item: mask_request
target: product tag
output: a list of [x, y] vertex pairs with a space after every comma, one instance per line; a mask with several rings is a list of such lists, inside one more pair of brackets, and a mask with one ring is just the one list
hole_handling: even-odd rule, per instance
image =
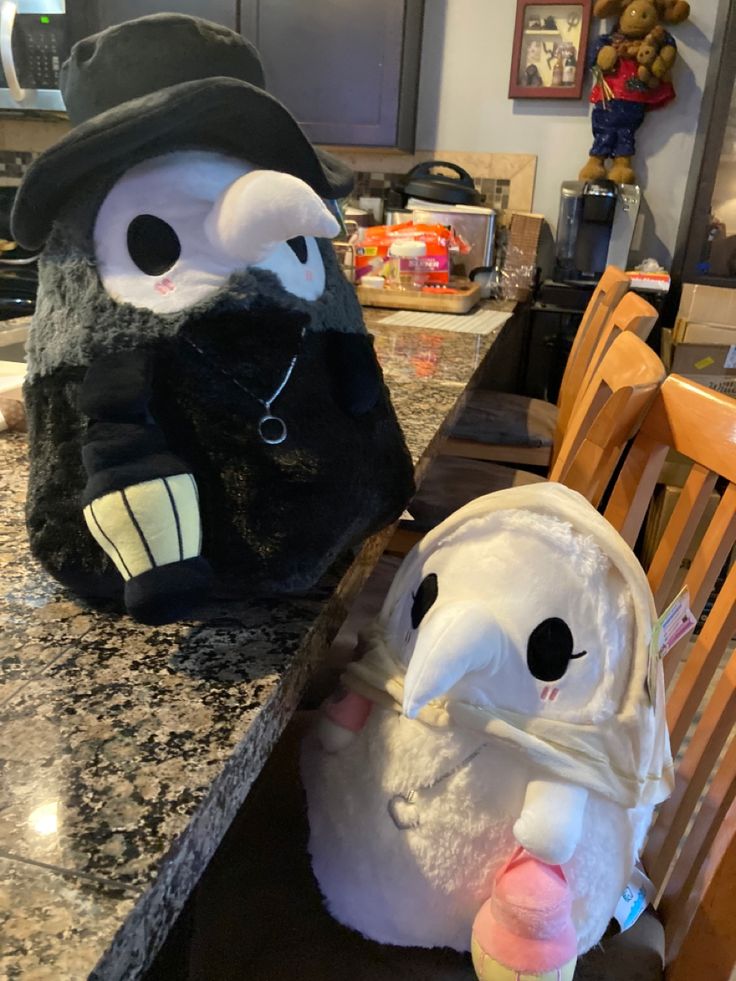
[[724, 364], [724, 368], [729, 369], [736, 368], [736, 345], [730, 345]]
[[630, 881], [617, 904], [613, 916], [618, 923], [622, 932], [633, 926], [654, 898], [656, 892], [653, 884], [646, 875], [638, 863], [633, 871]]
[[661, 661], [674, 646], [695, 627], [697, 621], [689, 607], [689, 589], [685, 586], [654, 624], [650, 646], [649, 668], [647, 684], [651, 702], [654, 706], [656, 702], [660, 665]]
[[684, 587], [660, 617], [654, 627], [652, 638], [652, 652], [662, 658], [688, 633], [695, 627], [697, 621], [690, 609], [688, 588]]

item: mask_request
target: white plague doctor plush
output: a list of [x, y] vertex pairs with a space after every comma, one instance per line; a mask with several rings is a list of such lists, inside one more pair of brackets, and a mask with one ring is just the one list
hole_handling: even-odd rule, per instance
[[412, 492], [412, 466], [353, 291], [341, 273], [329, 240], [339, 230], [333, 203], [352, 187], [351, 173], [339, 160], [314, 148], [286, 108], [265, 91], [259, 54], [246, 39], [224, 27], [173, 13], [126, 22], [76, 44], [60, 78], [73, 129], [33, 163], [16, 197], [13, 234], [27, 248], [42, 248], [39, 297], [29, 344], [26, 396], [31, 462], [27, 515], [32, 551], [55, 577], [85, 597], [116, 597], [138, 618], [158, 623], [188, 613], [213, 578], [222, 591], [296, 591], [310, 587], [341, 552], [398, 517]]
[[404, 560], [376, 622], [365, 635], [363, 657], [350, 665], [344, 677], [345, 690], [326, 704], [318, 727], [303, 744], [302, 771], [307, 795], [313, 868], [331, 913], [370, 938], [389, 944], [471, 950], [478, 975], [489, 981], [516, 977], [572, 978], [576, 957], [600, 940], [631, 874], [655, 806], [671, 792], [672, 766], [664, 718], [662, 664], [650, 652], [654, 605], [643, 570], [624, 541], [583, 497], [558, 484], [544, 484], [506, 490], [472, 501], [427, 535]]

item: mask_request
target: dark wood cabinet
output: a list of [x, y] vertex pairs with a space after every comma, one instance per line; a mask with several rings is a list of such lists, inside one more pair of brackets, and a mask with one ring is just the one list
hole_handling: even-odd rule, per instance
[[262, 56], [269, 90], [287, 106], [315, 144], [398, 148], [411, 152], [414, 147], [417, 95], [424, 0], [274, 0], [88, 0], [88, 34], [135, 17], [169, 10], [200, 16], [240, 31], [255, 43]]
[[268, 87], [292, 112], [315, 143], [354, 146], [382, 146], [413, 150], [423, 9], [423, 0], [316, 0], [241, 0], [241, 31], [257, 45], [264, 62]]
[[238, 10], [238, 0], [162, 0], [95, 0], [90, 5], [91, 30], [97, 31], [121, 22], [150, 14], [172, 11], [202, 17], [237, 30], [239, 25]]

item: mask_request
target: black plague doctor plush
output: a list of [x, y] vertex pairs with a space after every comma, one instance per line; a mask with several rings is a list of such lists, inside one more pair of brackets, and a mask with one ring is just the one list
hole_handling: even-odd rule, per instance
[[27, 399], [31, 455], [27, 518], [33, 552], [54, 576], [84, 597], [122, 597], [129, 612], [141, 620], [160, 623], [188, 613], [215, 577], [219, 592], [298, 591], [312, 586], [340, 553], [398, 517], [412, 492], [412, 466], [352, 290], [340, 272], [329, 239], [339, 230], [330, 203], [350, 190], [351, 174], [339, 161], [313, 148], [288, 111], [265, 91], [260, 60], [252, 45], [234, 32], [195, 18], [166, 13], [129, 22], [78, 43], [62, 73], [62, 87], [74, 129], [33, 164], [20, 188], [13, 217], [14, 235], [26, 248], [43, 246], [39, 298], [29, 340]]

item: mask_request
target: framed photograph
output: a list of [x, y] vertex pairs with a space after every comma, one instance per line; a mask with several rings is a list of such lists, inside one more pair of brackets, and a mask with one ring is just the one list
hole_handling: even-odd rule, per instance
[[586, 72], [587, 48], [590, 24], [590, 2], [561, 3], [556, 0], [518, 0], [509, 92], [509, 98], [557, 98], [580, 99]]

